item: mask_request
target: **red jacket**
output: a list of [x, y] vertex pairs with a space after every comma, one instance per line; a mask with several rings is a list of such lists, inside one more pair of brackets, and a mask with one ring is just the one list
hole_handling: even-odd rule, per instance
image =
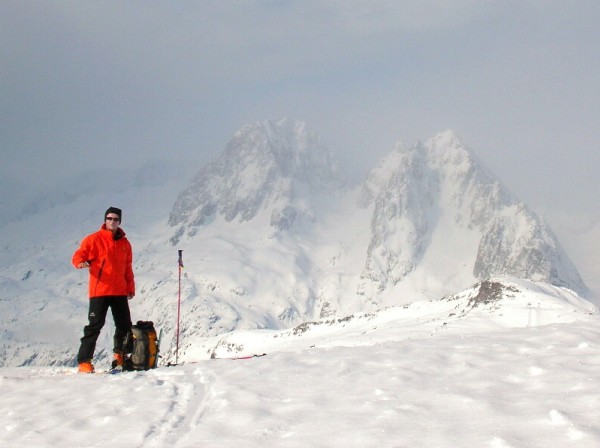
[[114, 240], [111, 231], [107, 230], [104, 223], [99, 231], [85, 237], [81, 243], [80, 248], [73, 254], [72, 263], [76, 267], [83, 262], [89, 262], [89, 298], [103, 296], [126, 296], [135, 294], [135, 285], [132, 267], [132, 250], [131, 245], [125, 236], [125, 232], [119, 227]]

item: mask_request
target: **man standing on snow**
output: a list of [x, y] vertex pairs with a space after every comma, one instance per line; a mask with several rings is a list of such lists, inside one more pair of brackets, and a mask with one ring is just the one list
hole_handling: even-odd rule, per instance
[[84, 328], [77, 360], [80, 373], [94, 373], [94, 368], [92, 362], [97, 339], [105, 323], [107, 312], [110, 307], [114, 319], [115, 327], [113, 352], [114, 352], [113, 368], [123, 366], [126, 340], [132, 326], [128, 300], [135, 296], [135, 285], [132, 267], [132, 248], [123, 231], [119, 226], [121, 222], [122, 212], [119, 208], [111, 207], [106, 210], [103, 223], [99, 231], [85, 237], [77, 251], [73, 254], [72, 263], [77, 269], [89, 268], [89, 324]]

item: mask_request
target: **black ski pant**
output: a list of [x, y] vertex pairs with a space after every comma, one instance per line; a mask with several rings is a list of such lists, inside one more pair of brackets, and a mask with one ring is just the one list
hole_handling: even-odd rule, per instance
[[88, 316], [89, 324], [85, 326], [83, 331], [84, 335], [81, 339], [81, 343], [77, 359], [78, 363], [85, 362], [92, 362], [97, 340], [104, 325], [109, 307], [111, 310], [115, 325], [115, 331], [113, 341], [113, 353], [123, 353], [125, 349], [125, 345], [132, 326], [128, 300], [126, 296], [102, 296], [89, 299], [89, 311]]

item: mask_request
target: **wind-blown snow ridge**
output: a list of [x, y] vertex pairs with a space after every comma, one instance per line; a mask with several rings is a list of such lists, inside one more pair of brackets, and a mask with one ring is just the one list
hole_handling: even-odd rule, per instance
[[372, 345], [380, 342], [427, 338], [440, 331], [463, 334], [482, 331], [541, 326], [559, 323], [570, 323], [590, 317], [598, 318], [598, 309], [568, 289], [518, 279], [498, 278], [481, 282], [458, 294], [431, 301], [420, 301], [367, 313], [359, 313], [342, 317], [305, 322], [291, 329], [275, 330], [236, 331], [197, 343], [185, 345], [185, 358], [190, 359], [222, 358], [290, 350], [297, 350], [298, 346], [323, 348], [337, 346]]

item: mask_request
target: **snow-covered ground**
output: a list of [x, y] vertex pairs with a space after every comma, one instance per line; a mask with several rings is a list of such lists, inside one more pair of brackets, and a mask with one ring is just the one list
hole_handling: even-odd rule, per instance
[[[233, 333], [210, 341], [196, 353], [187, 353], [186, 360], [198, 355], [197, 361], [150, 371], [109, 375], [78, 375], [72, 367], [25, 367], [0, 369], [0, 447], [77, 447], [129, 446], [218, 447], [587, 447], [600, 446], [600, 318], [594, 306], [561, 289], [520, 282], [504, 284], [504, 294], [484, 296], [473, 291], [434, 302], [421, 302], [341, 319], [304, 324], [293, 330], [261, 330]], [[233, 361], [232, 347], [241, 354], [268, 352], [267, 356]], [[219, 358], [208, 359], [212, 352]]]
[[[115, 179], [130, 179], [128, 187], [113, 193], [90, 191], [72, 197], [73, 185], [42, 198], [21, 219], [3, 223], [0, 257], [0, 366], [0, 419], [0, 447], [142, 446], [207, 447], [600, 447], [600, 315], [596, 307], [567, 289], [524, 280], [500, 278], [464, 291], [474, 281], [468, 249], [475, 241], [469, 232], [433, 232], [429, 237], [437, 249], [426, 254], [409, 278], [411, 290], [389, 289], [375, 303], [357, 292], [370, 235], [370, 210], [343, 203], [315, 221], [314, 232], [274, 233], [269, 226], [270, 210], [258, 214], [254, 222], [224, 223], [217, 219], [188, 240], [174, 246], [168, 241], [175, 230], [166, 224], [172, 205], [185, 180], [177, 176], [155, 183], [161, 171], [150, 165], [135, 175], [114, 172]], [[87, 306], [85, 274], [72, 268], [70, 258], [82, 236], [97, 229], [106, 206], [117, 205], [124, 209], [124, 228], [134, 246], [138, 295], [131, 303], [134, 319], [152, 319], [164, 333], [162, 366], [157, 370], [117, 375], [77, 375], [73, 365]], [[589, 299], [599, 304], [597, 243], [600, 239], [598, 220], [569, 216], [555, 222], [592, 292]], [[178, 288], [176, 249], [184, 249], [180, 366], [164, 366], [175, 359], [175, 314]], [[98, 342], [95, 360], [99, 372], [108, 369], [112, 322], [108, 322]], [[101, 171], [72, 184], [96, 184], [94, 176], [106, 177]], [[236, 360], [227, 358], [264, 353], [264, 357]], [[440, 230], [453, 228], [440, 214]], [[153, 179], [152, 185], [138, 184], [134, 179]], [[335, 225], [335, 219], [352, 225]]]

